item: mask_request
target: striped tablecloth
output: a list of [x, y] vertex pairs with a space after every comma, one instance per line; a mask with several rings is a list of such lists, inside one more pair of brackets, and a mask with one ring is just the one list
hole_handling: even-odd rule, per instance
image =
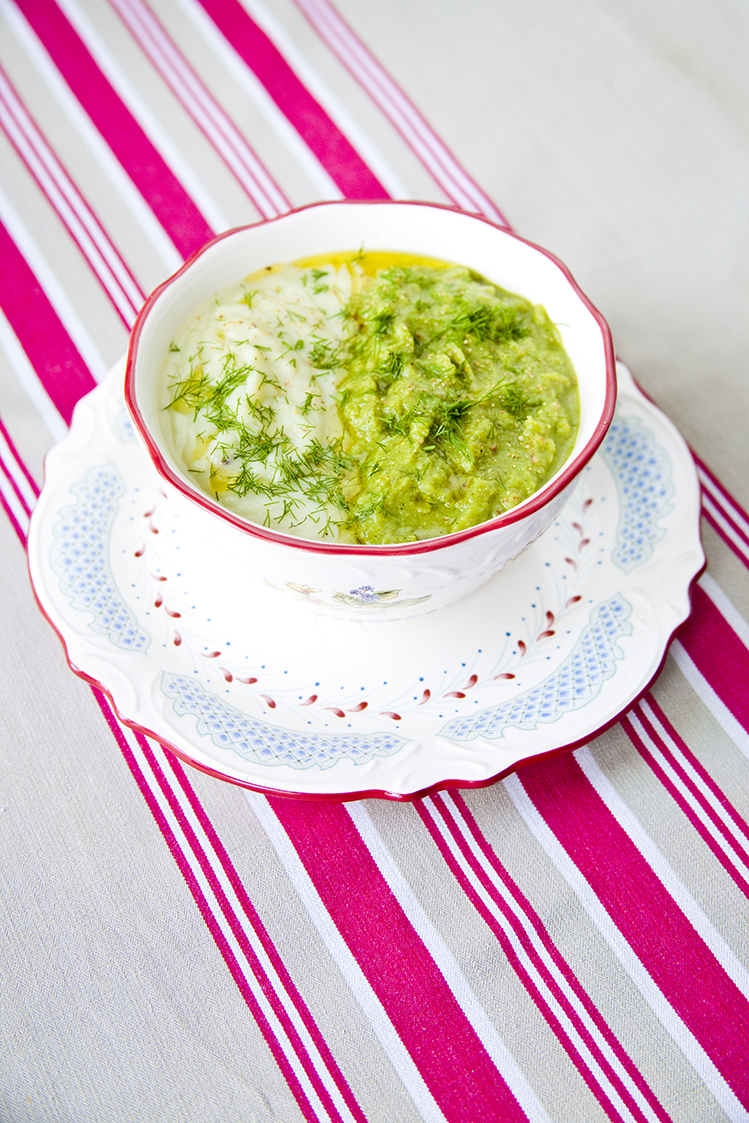
[[[310, 0], [0, 0], [0, 535], [3, 550], [0, 715], [3, 938], [0, 947], [0, 1118], [4, 1121], [345, 1121], [740, 1120], [749, 1118], [749, 545], [748, 371], [749, 149], [748, 8], [738, 0], [495, 2]], [[442, 793], [408, 805], [371, 801], [343, 805], [268, 799], [199, 774], [117, 722], [105, 698], [69, 672], [59, 641], [34, 607], [23, 548], [48, 449], [65, 434], [75, 405], [120, 357], [142, 298], [215, 232], [315, 200], [333, 198], [429, 198], [493, 217], [559, 254], [606, 316], [640, 384], [677, 423], [698, 455], [708, 570], [694, 591], [692, 618], [677, 638], [657, 683], [623, 720], [585, 748], [530, 766], [486, 790]]]

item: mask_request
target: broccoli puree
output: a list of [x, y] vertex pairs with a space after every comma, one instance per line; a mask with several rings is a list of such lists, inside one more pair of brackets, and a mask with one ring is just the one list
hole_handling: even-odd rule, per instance
[[172, 444], [187, 469], [217, 501], [247, 518], [306, 537], [334, 537], [347, 543], [384, 544], [432, 538], [474, 526], [515, 506], [541, 487], [568, 457], [578, 431], [579, 407], [576, 376], [556, 330], [543, 308], [487, 282], [463, 266], [399, 253], [333, 254], [266, 269], [213, 301], [169, 350], [166, 381]]
[[568, 457], [577, 433], [579, 410], [576, 376], [556, 330], [543, 308], [490, 284], [460, 266], [395, 265], [379, 272], [374, 282], [352, 298], [348, 309], [356, 327], [349, 344], [350, 360], [338, 383], [338, 406], [345, 432], [344, 446], [357, 465], [343, 491], [349, 506], [344, 526], [358, 543], [389, 543], [434, 537], [471, 527], [515, 506], [541, 487]]

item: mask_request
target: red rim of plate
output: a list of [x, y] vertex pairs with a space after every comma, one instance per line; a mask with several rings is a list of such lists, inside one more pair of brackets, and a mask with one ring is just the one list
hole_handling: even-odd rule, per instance
[[157, 741], [164, 749], [200, 772], [238, 787], [267, 796], [315, 802], [330, 802], [341, 803], [370, 798], [377, 798], [395, 802], [412, 802], [443, 790], [458, 790], [481, 789], [492, 785], [532, 763], [549, 759], [587, 744], [615, 724], [646, 694], [661, 672], [671, 644], [690, 617], [694, 586], [706, 568], [705, 560], [690, 581], [688, 590], [689, 608], [684, 619], [677, 624], [666, 641], [661, 659], [653, 674], [631, 700], [594, 730], [571, 742], [535, 753], [511, 764], [490, 777], [479, 781], [445, 778], [416, 791], [405, 793], [392, 792], [382, 789], [365, 789], [361, 791], [324, 793], [297, 792], [264, 786], [230, 776], [197, 761], [163, 737], [120, 713], [108, 688], [101, 682], [74, 665], [70, 658], [65, 638], [50, 617], [41, 602], [29, 570], [30, 581], [37, 606], [60, 640], [69, 668], [80, 678], [105, 696], [119, 722], [133, 731]]
[[[339, 200], [313, 203], [260, 222], [227, 230], [206, 243], [192, 254], [179, 269], [150, 295], [139, 312], [130, 336], [125, 377], [125, 401], [138, 432], [158, 473], [184, 496], [211, 514], [229, 523], [250, 536], [304, 551], [347, 556], [408, 556], [435, 551], [514, 523], [537, 511], [565, 489], [586, 465], [601, 444], [612, 420], [616, 402], [616, 372], [615, 357], [610, 330], [604, 318], [578, 286], [567, 267], [549, 251], [509, 231], [504, 227], [482, 216], [463, 211], [458, 208], [429, 202], [386, 200]], [[257, 525], [231, 513], [188, 487], [166, 462], [151, 435], [135, 399], [135, 366], [141, 334], [150, 311], [162, 294], [215, 244], [241, 231], [281, 221], [289, 216], [316, 208], [347, 205], [360, 206], [408, 206], [427, 207], [459, 214], [483, 223], [542, 254], [560, 270], [580, 300], [598, 323], [604, 343], [606, 374], [605, 398], [600, 418], [588, 442], [553, 480], [516, 507], [502, 515], [459, 532], [414, 543], [400, 543], [388, 545], [360, 545], [327, 542], [297, 537]]]

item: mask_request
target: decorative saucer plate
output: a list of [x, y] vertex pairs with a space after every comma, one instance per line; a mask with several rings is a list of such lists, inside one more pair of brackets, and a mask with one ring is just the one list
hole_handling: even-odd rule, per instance
[[[28, 548], [31, 577], [40, 606], [64, 643], [71, 669], [106, 692], [123, 722], [153, 737], [204, 772], [253, 789], [305, 798], [411, 798], [439, 788], [484, 786], [534, 758], [582, 744], [614, 722], [645, 690], [659, 671], [673, 633], [690, 613], [690, 587], [705, 563], [699, 536], [699, 489], [690, 452], [671, 422], [640, 393], [626, 367], [619, 366], [619, 400], [612, 427], [556, 523], [516, 561], [458, 603], [413, 620], [348, 622], [316, 613], [315, 607], [248, 577], [229, 611], [217, 608], [211, 587], [191, 588], [174, 565], [175, 550], [163, 551], [163, 534], [180, 534], [173, 519], [160, 522], [161, 483], [136, 439], [122, 399], [123, 363], [76, 407], [70, 433], [47, 457], [45, 485], [32, 519]], [[377, 598], [375, 591], [356, 589], [351, 596]]]

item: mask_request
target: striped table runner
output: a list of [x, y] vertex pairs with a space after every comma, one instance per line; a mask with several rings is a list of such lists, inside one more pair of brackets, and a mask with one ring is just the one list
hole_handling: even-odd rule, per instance
[[[711, 571], [739, 580], [749, 567], [749, 518], [707, 466], [698, 462], [709, 569], [694, 591], [694, 614], [673, 645], [661, 679], [617, 726], [586, 748], [528, 767], [486, 791], [441, 793], [409, 805], [304, 803], [263, 797], [199, 777], [150, 740], [123, 727], [98, 691], [97, 768], [127, 767], [127, 798], [148, 808], [151, 838], [182, 876], [163, 890], [163, 908], [185, 915], [191, 939], [217, 950], [216, 986], [235, 988], [243, 1013], [232, 1015], [243, 1064], [230, 1079], [221, 1054], [201, 1108], [184, 1069], [182, 1091], [167, 1110], [155, 1090], [133, 1090], [104, 1114], [101, 1089], [109, 1079], [104, 1045], [74, 1097], [57, 1086], [67, 1062], [52, 1040], [36, 1101], [0, 1080], [0, 1119], [367, 1120], [400, 1121], [743, 1120], [749, 1118], [749, 825], [749, 627]], [[246, 0], [0, 0], [0, 312], [0, 501], [16, 570], [41, 480], [43, 451], [64, 435], [78, 399], [92, 389], [126, 347], [127, 332], [146, 293], [216, 231], [322, 198], [428, 197], [507, 222], [329, 0], [264, 5]], [[187, 1025], [194, 953], [180, 947], [184, 987], [171, 998]], [[186, 1029], [164, 1048], [163, 1068], [202, 1035]], [[94, 1010], [89, 1017], [110, 1037], [119, 1012]], [[28, 989], [13, 990], [17, 1017], [34, 1017]], [[3, 1037], [0, 1058], [27, 1057], [21, 1040]], [[245, 829], [258, 865], [237, 844]], [[34, 971], [15, 953], [14, 974]], [[83, 853], [93, 845], [79, 823]], [[151, 1059], [154, 1088], [163, 1077]]]

